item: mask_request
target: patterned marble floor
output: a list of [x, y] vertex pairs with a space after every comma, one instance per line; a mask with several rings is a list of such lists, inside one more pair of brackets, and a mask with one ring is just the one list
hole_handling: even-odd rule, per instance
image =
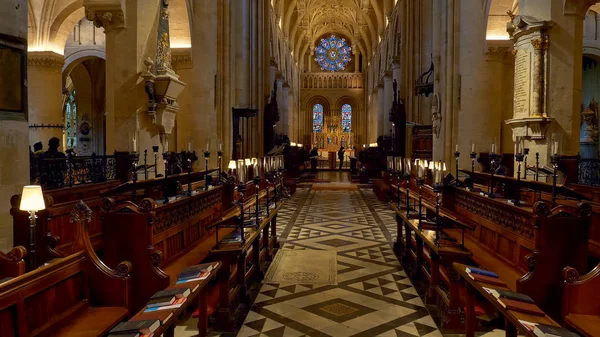
[[279, 216], [281, 249], [319, 249], [336, 251], [338, 259], [338, 285], [323, 286], [262, 284], [256, 299], [237, 336], [241, 337], [258, 336], [316, 336], [366, 336], [423, 336], [432, 337], [441, 335], [419, 296], [399, 264], [391, 248], [391, 244], [395, 229], [393, 216], [385, 205], [379, 202], [370, 190], [352, 191], [314, 191], [301, 189], [289, 200]]

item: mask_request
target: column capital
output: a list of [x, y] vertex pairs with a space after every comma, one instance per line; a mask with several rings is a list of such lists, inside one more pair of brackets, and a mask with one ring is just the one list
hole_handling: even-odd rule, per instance
[[283, 83], [285, 79], [284, 78], [283, 73], [281, 71], [277, 71], [276, 76], [276, 81], [282, 83]]
[[393, 73], [391, 71], [387, 70], [384, 73], [383, 77], [384, 81], [391, 81], [393, 77]]
[[383, 89], [384, 87], [384, 83], [383, 81], [379, 81], [377, 84], [377, 88], [379, 89]]
[[88, 0], [84, 2], [86, 19], [93, 22], [96, 27], [105, 29], [105, 31], [109, 31], [113, 29], [120, 29], [125, 28], [125, 15], [121, 5], [120, 1], [110, 1]]
[[391, 59], [392, 69], [395, 69], [401, 66], [401, 56], [393, 56]]
[[546, 36], [540, 36], [539, 38], [531, 40], [531, 43], [535, 50], [544, 50], [548, 49], [549, 41], [548, 37]]
[[270, 60], [270, 67], [274, 69], [277, 69], [278, 67], [278, 63], [277, 63], [275, 58], [273, 57], [271, 57]]
[[282, 86], [283, 90], [289, 90], [290, 88], [290, 86], [288, 82], [286, 81], [284, 81]]
[[27, 63], [28, 67], [47, 68], [52, 69], [56, 69], [61, 70], [64, 65], [64, 56], [51, 51], [41, 51], [37, 52], [27, 52]]

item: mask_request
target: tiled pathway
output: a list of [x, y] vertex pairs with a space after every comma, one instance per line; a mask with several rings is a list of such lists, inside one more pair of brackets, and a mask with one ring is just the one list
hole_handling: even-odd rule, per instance
[[314, 249], [335, 250], [338, 255], [338, 286], [319, 286], [303, 285], [284, 286], [263, 284], [255, 301], [237, 337], [260, 336], [278, 337], [313, 336], [362, 336], [366, 337], [383, 336], [442, 336], [397, 260], [392, 250], [391, 241], [395, 234], [394, 220], [387, 207], [376, 199], [370, 190], [352, 191], [313, 191], [301, 189], [286, 204], [279, 217], [279, 232], [282, 249]]

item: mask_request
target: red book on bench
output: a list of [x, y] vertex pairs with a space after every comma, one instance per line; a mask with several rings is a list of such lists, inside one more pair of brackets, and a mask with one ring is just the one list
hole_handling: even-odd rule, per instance
[[500, 304], [508, 310], [516, 311], [534, 315], [539, 316], [545, 316], [545, 314], [537, 305], [525, 302], [517, 301], [504, 298], [499, 298], [498, 301]]
[[487, 276], [479, 274], [469, 273], [469, 277], [477, 282], [481, 282], [494, 285], [503, 286], [507, 286], [504, 282], [497, 278]]

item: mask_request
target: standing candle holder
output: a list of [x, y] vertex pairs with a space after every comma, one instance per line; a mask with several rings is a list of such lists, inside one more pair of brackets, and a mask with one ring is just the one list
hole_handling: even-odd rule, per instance
[[192, 165], [192, 160], [190, 156], [187, 160], [188, 177], [188, 181], [187, 196], [191, 196], [192, 194], [192, 181], [191, 177]]
[[237, 187], [238, 189], [239, 197], [239, 201], [238, 201], [240, 209], [239, 224], [240, 228], [240, 232], [242, 244], [245, 243], [244, 220], [245, 211], [244, 208], [244, 196], [246, 189], [246, 185], [245, 183], [240, 181]]
[[439, 248], [441, 236], [441, 230], [442, 226], [440, 214], [441, 200], [441, 196], [443, 189], [443, 184], [438, 182], [434, 184], [433, 189], [434, 192], [436, 196], [436, 202], [435, 206], [436, 216], [436, 230], [435, 243]]
[[558, 170], [558, 165], [560, 161], [560, 155], [556, 154], [555, 154], [551, 156], [551, 163], [553, 167], [553, 176], [552, 197], [552, 208], [556, 207], [557, 191], [556, 184], [557, 186]]
[[259, 227], [260, 204], [259, 199], [259, 194], [261, 178], [259, 174], [256, 174], [253, 179], [253, 180], [255, 187], [255, 208], [256, 226], [257, 231]]
[[539, 152], [536, 152], [536, 165], [535, 180], [536, 182], [539, 181]]
[[459, 186], [459, 163], [460, 153], [459, 151], [455, 151], [454, 155], [455, 155], [456, 176], [455, 182], [456, 186]]
[[410, 171], [405, 171], [404, 175], [404, 179], [406, 182], [406, 215], [408, 219], [410, 215]]
[[425, 179], [421, 177], [416, 179], [416, 183], [418, 187], [418, 200], [419, 204], [418, 215], [419, 219], [418, 220], [418, 229], [422, 231], [422, 186], [424, 185]]
[[524, 151], [524, 175], [523, 179], [526, 180], [527, 180], [527, 169], [528, 169], [527, 165], [527, 161], [529, 153], [529, 148], [525, 148]]
[[134, 160], [132, 164], [131, 174], [132, 176], [132, 200], [135, 204], [136, 195], [137, 193], [136, 189], [137, 175], [137, 168], [138, 164], [137, 160]]
[[164, 200], [164, 204], [168, 204], [169, 203], [168, 194], [168, 184], [169, 164], [169, 156], [168, 158], [169, 153], [167, 152], [163, 153], [163, 157], [165, 166], [165, 170], [163, 186]]
[[148, 178], [148, 173], [147, 156], [148, 151], [146, 148], [144, 151], [144, 179], [147, 180]]
[[497, 156], [498, 155], [494, 153], [490, 153], [489, 155], [490, 159], [490, 163], [491, 177], [490, 184], [488, 192], [488, 197], [493, 198], [494, 198], [495, 180], [495, 168]]
[[521, 166], [525, 156], [523, 153], [517, 153], [515, 157], [517, 162], [517, 194], [514, 203], [514, 205], [518, 206], [521, 204], [520, 201], [520, 196], [521, 176]]
[[474, 173], [475, 163], [477, 154], [475, 153], [477, 152], [472, 152], [470, 153], [471, 165], [471, 170], [472, 176]]
[[223, 153], [220, 149], [218, 152], [217, 150], [218, 160], [218, 178], [216, 183], [217, 185], [221, 185], [221, 181], [222, 163], [222, 159]]
[[154, 177], [156, 178], [158, 174], [158, 169], [157, 171], [158, 165], [157, 167], [158, 160], [158, 156], [159, 146], [153, 146], [152, 149], [153, 149], [154, 157]]
[[208, 176], [209, 175], [208, 170], [208, 163], [210, 156], [210, 152], [208, 151], [204, 151], [205, 165], [205, 191], [207, 191], [209, 187]]

